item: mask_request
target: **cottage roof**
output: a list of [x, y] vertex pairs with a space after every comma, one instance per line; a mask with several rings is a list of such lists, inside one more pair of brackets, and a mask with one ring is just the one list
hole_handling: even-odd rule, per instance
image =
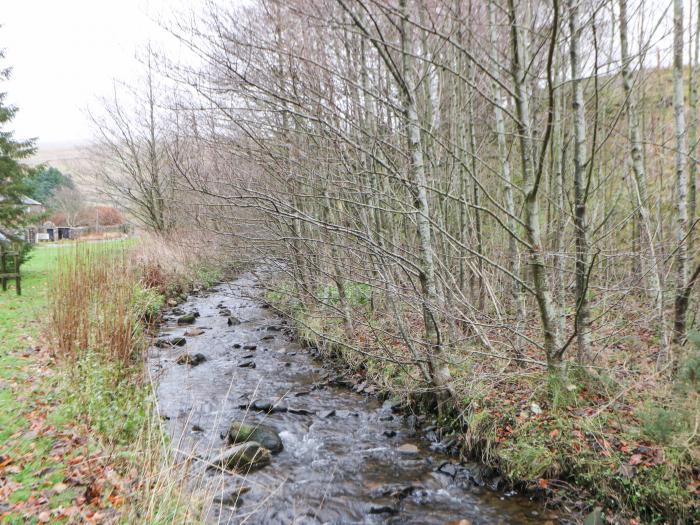
[[[25, 205], [30, 205], [41, 206], [43, 205], [39, 202], [29, 197], [22, 195], [20, 198], [21, 203]], [[0, 195], [0, 202], [4, 201], [5, 199], [4, 195]]]

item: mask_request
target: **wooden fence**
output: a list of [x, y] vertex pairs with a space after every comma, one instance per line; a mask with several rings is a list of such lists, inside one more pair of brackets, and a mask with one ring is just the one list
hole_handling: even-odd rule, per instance
[[21, 295], [20, 257], [18, 252], [7, 251], [0, 245], [0, 281], [3, 291], [7, 290], [8, 281], [15, 279], [15, 287], [17, 295]]

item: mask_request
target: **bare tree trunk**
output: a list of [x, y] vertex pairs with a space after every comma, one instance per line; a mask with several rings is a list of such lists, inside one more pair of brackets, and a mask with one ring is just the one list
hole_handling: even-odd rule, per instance
[[575, 269], [576, 285], [576, 314], [575, 318], [578, 348], [578, 357], [580, 362], [587, 360], [590, 352], [590, 313], [587, 294], [588, 285], [587, 280], [589, 261], [589, 253], [586, 210], [587, 190], [585, 163], [586, 150], [586, 130], [585, 107], [580, 67], [579, 42], [581, 30], [578, 19], [578, 0], [567, 0], [569, 15], [570, 45], [570, 58], [574, 136], [574, 174], [575, 212], [574, 216], [576, 253]]
[[[697, 151], [698, 139], [697, 135], [698, 129], [698, 77], [700, 73], [700, 33], [700, 2], [696, 2], [696, 22], [694, 38], [694, 48], [689, 69], [688, 92], [688, 98], [690, 110], [690, 116], [688, 126], [688, 148], [689, 152], [688, 165], [689, 191], [688, 196], [688, 223], [691, 229], [688, 234], [688, 252], [691, 259], [694, 257], [695, 233], [693, 226], [697, 213]], [[692, 33], [692, 24], [689, 23], [689, 33]]]
[[[655, 316], [657, 320], [662, 353], [666, 352], [668, 345], [663, 299], [662, 278], [662, 269], [657, 259], [653, 236], [653, 230], [648, 202], [647, 180], [642, 148], [642, 143], [639, 119], [635, 96], [632, 90], [632, 74], [630, 66], [631, 61], [628, 50], [627, 15], [627, 0], [620, 0], [620, 35], [623, 85], [627, 104], [628, 130], [631, 147], [631, 162], [634, 175], [635, 198], [639, 216], [640, 244], [644, 242], [649, 260], [648, 278], [649, 286], [654, 303]], [[646, 265], [642, 264], [643, 270]]]
[[538, 304], [544, 337], [544, 346], [549, 370], [558, 373], [563, 372], [563, 366], [561, 348], [557, 326], [556, 308], [553, 302], [547, 278], [541, 235], [540, 216], [538, 194], [541, 172], [535, 168], [534, 150], [532, 140], [532, 129], [524, 59], [523, 40], [518, 22], [515, 0], [508, 0], [509, 10], [512, 56], [511, 74], [515, 90], [515, 104], [517, 116], [516, 122], [520, 141], [521, 166], [525, 197], [524, 207], [527, 236], [530, 247], [530, 263], [535, 294]]
[[[513, 183], [506, 139], [505, 127], [502, 107], [505, 103], [499, 83], [494, 80], [492, 84], [494, 103], [494, 115], [501, 172], [504, 183], [504, 192], [505, 206], [507, 214], [506, 223], [510, 233], [508, 237], [508, 249], [509, 269], [514, 276], [520, 277], [520, 256], [516, 238], [517, 234], [516, 227], [516, 213], [513, 192]], [[521, 284], [517, 278], [513, 278], [510, 288], [514, 307], [516, 311], [514, 332], [517, 334], [521, 332], [525, 313], [524, 297]], [[497, 33], [495, 0], [490, 0], [488, 5], [491, 43], [493, 50], [497, 48]], [[518, 354], [521, 345], [520, 338], [516, 336], [515, 347]], [[500, 79], [500, 74], [496, 66], [492, 74], [495, 79]]]
[[403, 99], [409, 150], [411, 160], [409, 169], [414, 189], [417, 230], [419, 242], [419, 256], [421, 267], [420, 279], [423, 293], [423, 313], [426, 337], [429, 347], [428, 358], [432, 380], [442, 396], [449, 393], [450, 372], [443, 355], [436, 310], [438, 302], [431, 228], [429, 215], [430, 211], [427, 193], [427, 180], [424, 165], [419, 123], [415, 100], [416, 89], [412, 80], [413, 76], [410, 67], [409, 37], [407, 33], [407, 17], [406, 0], [400, 0], [401, 20], [402, 75], [405, 86], [402, 99]]
[[[554, 287], [556, 302], [559, 312], [557, 328], [560, 334], [564, 334], [566, 326], [566, 311], [565, 307], [566, 297], [566, 270], [565, 244], [566, 222], [564, 212], [566, 205], [566, 191], [564, 183], [564, 136], [562, 128], [562, 115], [563, 95], [562, 90], [556, 90], [555, 97], [553, 124], [553, 135], [551, 152], [552, 160], [553, 194], [552, 200], [556, 209], [556, 217], [554, 221], [554, 248], [555, 254], [554, 259], [555, 283]], [[562, 81], [563, 73], [564, 51], [557, 53], [554, 76], [558, 84]]]
[[[674, 343], [680, 343], [684, 340], [686, 333], [686, 315], [688, 302], [684, 298], [688, 278], [687, 261], [687, 247], [686, 238], [688, 227], [688, 215], [687, 206], [688, 190], [687, 173], [685, 168], [686, 160], [684, 99], [683, 88], [683, 0], [674, 0], [674, 33], [673, 56], [673, 100], [675, 123], [675, 134], [676, 150], [675, 154], [677, 227], [676, 232], [676, 289], [674, 331]], [[666, 356], [660, 355], [660, 361], [664, 360]]]

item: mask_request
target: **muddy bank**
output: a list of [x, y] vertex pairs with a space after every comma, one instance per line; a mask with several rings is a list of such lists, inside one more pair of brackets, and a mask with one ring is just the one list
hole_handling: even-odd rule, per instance
[[[159, 378], [158, 401], [175, 446], [183, 454], [199, 458], [203, 474], [196, 483], [209, 486], [213, 493], [210, 517], [213, 523], [305, 524], [406, 523], [442, 525], [448, 523], [542, 523], [557, 518], [525, 498], [492, 490], [478, 465], [462, 465], [447, 453], [446, 443], [440, 443], [428, 420], [417, 432], [418, 418], [399, 414], [393, 404], [366, 397], [334, 383], [332, 371], [324, 369], [297, 341], [285, 321], [263, 306], [255, 275], [247, 274], [228, 284], [220, 285], [167, 313], [159, 344], [150, 350], [150, 368]], [[232, 446], [227, 438], [232, 422], [266, 426], [280, 437], [281, 451], [271, 454], [269, 462], [245, 476], [202, 467]]]

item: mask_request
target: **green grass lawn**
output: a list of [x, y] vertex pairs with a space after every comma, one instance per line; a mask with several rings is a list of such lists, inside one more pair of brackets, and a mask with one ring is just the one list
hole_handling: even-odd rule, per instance
[[22, 267], [22, 281], [23, 295], [19, 296], [15, 293], [14, 281], [11, 281], [6, 292], [0, 292], [0, 377], [7, 379], [9, 375], [13, 377], [27, 365], [27, 359], [20, 357], [28, 348], [38, 344], [38, 338], [46, 316], [47, 308], [47, 280], [57, 262], [59, 248], [53, 247], [39, 247], [33, 251], [30, 259]]
[[65, 422], [62, 418], [60, 407], [55, 403], [52, 377], [39, 360], [42, 332], [47, 322], [47, 283], [57, 263], [60, 247], [39, 247], [32, 251], [31, 257], [22, 267], [22, 296], [16, 295], [13, 281], [6, 292], [0, 292], [0, 467], [0, 475], [7, 480], [0, 484], [0, 520], [4, 523], [39, 523], [47, 519], [47, 508], [69, 507], [70, 502], [78, 496], [78, 491], [62, 483], [66, 475], [69, 456], [60, 454], [56, 447], [63, 444]]
[[0, 291], [0, 522], [9, 524], [42, 523], [63, 523], [91, 518], [97, 513], [86, 496], [92, 474], [85, 474], [93, 469], [97, 473], [101, 467], [90, 460], [96, 449], [87, 437], [84, 426], [73, 418], [62, 387], [61, 375], [54, 365], [44, 337], [49, 326], [48, 283], [59, 261], [59, 254], [72, 249], [72, 246], [38, 246], [31, 252], [31, 257], [22, 267], [22, 296], [15, 295], [14, 281], [5, 293]]

